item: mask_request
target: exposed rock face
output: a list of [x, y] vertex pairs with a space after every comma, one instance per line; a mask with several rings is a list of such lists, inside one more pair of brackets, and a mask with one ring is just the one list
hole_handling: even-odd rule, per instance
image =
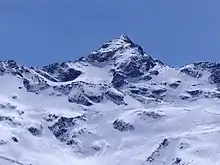
[[28, 130], [32, 135], [36, 136], [40, 136], [42, 133], [43, 127], [41, 126], [40, 128], [30, 127], [29, 126]]
[[71, 103], [81, 104], [87, 106], [92, 106], [93, 104], [88, 100], [90, 99], [86, 98], [83, 94], [77, 94], [79, 95], [75, 95], [71, 97], [71, 95], [68, 99], [68, 101]]
[[[152, 164], [166, 164], [166, 162], [163, 158], [164, 156], [164, 152], [167, 152], [167, 150], [171, 149], [176, 147], [175, 144], [176, 139], [171, 139], [173, 140], [168, 139], [164, 139], [159, 145], [155, 151], [146, 159], [146, 161], [151, 163]], [[172, 163], [170, 164], [175, 165], [185, 165], [190, 163], [186, 161], [185, 161], [181, 158], [180, 157], [176, 157], [176, 155], [170, 155], [172, 156], [168, 158], [171, 159]], [[181, 144], [183, 144], [182, 142]], [[179, 150], [181, 150], [180, 148]]]
[[191, 96], [195, 97], [200, 95], [204, 92], [200, 90], [193, 90], [191, 91], [187, 91], [187, 94], [188, 92]]
[[114, 121], [113, 125], [114, 129], [119, 130], [121, 132], [131, 131], [134, 130], [134, 126], [130, 124], [125, 122], [125, 121], [117, 119], [117, 120]]
[[11, 60], [7, 60], [9, 61], [4, 61], [0, 62], [1, 63], [0, 68], [2, 74], [7, 73], [12, 73], [13, 75], [17, 75], [21, 76], [23, 72], [22, 68], [23, 69], [24, 69], [23, 67], [18, 65], [15, 61]]
[[112, 91], [107, 91], [106, 95], [105, 93], [106, 98], [110, 100], [116, 104], [118, 105], [125, 104], [124, 101], [124, 96], [122, 94], [116, 93]]
[[125, 84], [126, 84], [125, 76], [124, 75], [119, 73], [115, 73], [113, 76], [112, 83], [115, 88], [121, 87]]
[[100, 63], [107, 63], [113, 60], [114, 61], [118, 58], [114, 55], [118, 52], [123, 51], [128, 48], [136, 48], [142, 53], [144, 52], [140, 51], [140, 47], [132, 42], [127, 36], [123, 35], [118, 38], [114, 40], [108, 42], [103, 45], [97, 50], [91, 53], [91, 54], [85, 59], [91, 63], [99, 62]]
[[168, 85], [170, 86], [170, 87], [174, 89], [178, 88], [178, 87], [181, 83], [181, 81], [177, 81]]
[[146, 120], [148, 118], [156, 119], [160, 119], [164, 117], [165, 115], [151, 111], [144, 111], [144, 112], [137, 114], [141, 117], [139, 118]]
[[63, 117], [59, 118], [57, 122], [53, 125], [49, 127], [49, 130], [53, 132], [52, 133], [56, 136], [55, 137], [61, 141], [65, 142], [69, 140], [70, 137], [71, 139], [71, 135], [69, 135], [68, 129], [73, 129], [75, 127], [77, 118], [72, 118]]
[[200, 72], [195, 70], [191, 68], [185, 68], [180, 70], [182, 71], [181, 72], [186, 74], [195, 78], [201, 78], [202, 77], [202, 73], [200, 73]]
[[130, 89], [130, 92], [134, 94], [145, 95], [148, 93], [148, 89], [144, 87], [139, 87], [141, 88], [136, 88]]
[[12, 140], [16, 143], [20, 142], [19, 141], [16, 137], [12, 137]]
[[[90, 138], [90, 136], [93, 136], [93, 133], [86, 129], [88, 128], [84, 127], [84, 125], [87, 120], [85, 115], [81, 115], [83, 116], [71, 117], [65, 117], [63, 116], [58, 119], [52, 126], [49, 126], [49, 129], [54, 135], [57, 139], [66, 144], [75, 148], [80, 152], [87, 152], [87, 150], [92, 150], [97, 152], [98, 150], [98, 148], [96, 146], [94, 150], [94, 146], [91, 144], [88, 146], [84, 146], [89, 143], [86, 139], [86, 137]], [[83, 140], [79, 137], [85, 137], [85, 139]]]
[[97, 62], [101, 63], [109, 61], [114, 55], [115, 54], [117, 50], [113, 50], [115, 51], [103, 52], [101, 52], [93, 53], [88, 56], [88, 61], [92, 63], [93, 62]]
[[146, 161], [151, 162], [153, 162], [156, 158], [156, 157], [160, 156], [160, 154], [161, 150], [162, 150], [168, 147], [170, 142], [169, 141], [168, 139], [164, 139], [159, 145], [157, 149], [148, 157]]
[[209, 78], [210, 82], [218, 85], [219, 87], [220, 83], [220, 68], [218, 69], [213, 69], [211, 72], [211, 74]]
[[181, 95], [180, 97], [181, 99], [186, 101], [190, 100], [190, 97], [185, 95]]
[[150, 70], [150, 74], [155, 76], [159, 75], [159, 71], [155, 70], [152, 70], [151, 72]]
[[181, 69], [181, 72], [185, 73], [193, 77], [197, 78], [201, 78], [202, 76], [202, 72], [204, 72], [205, 71], [210, 73], [209, 79], [210, 83], [212, 83], [218, 85], [219, 85], [220, 81], [219, 77], [220, 73], [220, 65], [219, 63], [203, 62], [196, 62], [198, 63], [194, 63], [190, 66], [184, 67], [185, 68]]
[[55, 86], [52, 88], [56, 91], [60, 92], [60, 93], [65, 95], [69, 95], [73, 87], [73, 84], [69, 84], [65, 85]]
[[[82, 72], [73, 68], [69, 68], [67, 64], [66, 63], [58, 64], [60, 63], [57, 63], [53, 64], [43, 67], [43, 69], [41, 69], [53, 77], [55, 79], [51, 79], [49, 80], [56, 81], [65, 82], [74, 80], [82, 74]], [[40, 75], [42, 72], [39, 71]]]
[[131, 77], [138, 77], [144, 75], [144, 71], [145, 72], [149, 71], [149, 69], [154, 67], [155, 66], [155, 62], [148, 56], [142, 55], [144, 56], [133, 56], [131, 57], [129, 62], [123, 63], [118, 67], [123, 71], [123, 72], [126, 76]]
[[152, 91], [152, 93], [156, 95], [160, 95], [166, 92], [167, 90], [162, 88], [161, 89], [157, 89]]
[[39, 80], [39, 82], [37, 83], [31, 83], [29, 80], [25, 79], [24, 78], [23, 83], [24, 87], [26, 88], [27, 92], [37, 92], [42, 91], [50, 87], [47, 83], [47, 82], [43, 80]]
[[4, 122], [12, 126], [20, 126], [21, 124], [19, 122], [15, 121], [14, 117], [4, 116], [0, 115], [0, 122]]

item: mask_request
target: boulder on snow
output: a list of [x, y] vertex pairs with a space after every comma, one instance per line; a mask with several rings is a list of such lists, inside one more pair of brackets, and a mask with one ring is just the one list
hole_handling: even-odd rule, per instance
[[192, 97], [196, 97], [202, 94], [204, 92], [201, 90], [191, 90], [186, 92], [192, 96]]
[[43, 127], [42, 126], [39, 128], [33, 127], [29, 127], [28, 130], [32, 135], [36, 136], [40, 136], [42, 133]]
[[16, 143], [18, 143], [20, 141], [15, 137], [10, 138]]
[[152, 94], [159, 96], [165, 93], [166, 91], [167, 93], [167, 89], [163, 88], [159, 88], [161, 89], [156, 89], [152, 91]]
[[144, 111], [138, 114], [139, 115], [141, 119], [146, 120], [148, 118], [156, 119], [160, 119], [164, 117], [166, 115], [157, 112], [151, 111]]
[[175, 89], [178, 87], [179, 87], [180, 83], [181, 85], [181, 80], [180, 82], [179, 80], [175, 82], [168, 85], [172, 88]]
[[125, 122], [125, 121], [117, 119], [117, 120], [114, 121], [113, 124], [114, 129], [119, 130], [121, 132], [131, 131], [134, 130], [134, 126], [132, 124], [128, 123]]

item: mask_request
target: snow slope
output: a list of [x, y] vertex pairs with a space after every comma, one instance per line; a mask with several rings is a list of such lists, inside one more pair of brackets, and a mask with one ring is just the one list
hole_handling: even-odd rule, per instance
[[219, 86], [220, 82], [220, 63], [200, 62], [188, 65], [181, 68], [172, 68], [146, 54], [143, 49], [126, 36], [124, 35], [106, 43], [88, 55], [72, 62], [55, 63], [41, 68], [25, 67], [11, 60], [0, 62], [0, 165], [46, 165], [50, 164], [57, 165], [151, 165], [220, 165], [220, 144], [219, 140], [220, 134], [220, 114], [219, 110], [220, 100]]

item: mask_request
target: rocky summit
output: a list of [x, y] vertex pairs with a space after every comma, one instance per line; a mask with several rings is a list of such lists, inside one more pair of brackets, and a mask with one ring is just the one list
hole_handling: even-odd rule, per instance
[[142, 47], [133, 42], [127, 35], [121, 36], [104, 44], [98, 49], [75, 61], [51, 64], [43, 67], [26, 67], [12, 60], [0, 61], [0, 165], [125, 165], [220, 165], [220, 140], [220, 113], [219, 109], [220, 103], [220, 63], [198, 62], [179, 68], [171, 67], [145, 53]]

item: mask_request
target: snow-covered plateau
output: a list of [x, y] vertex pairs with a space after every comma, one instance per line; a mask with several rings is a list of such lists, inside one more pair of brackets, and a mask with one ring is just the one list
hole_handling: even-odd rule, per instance
[[74, 61], [53, 64], [42, 67], [29, 67], [23, 66], [12, 60], [0, 61], [0, 165], [220, 165], [220, 63], [198, 62], [179, 68], [171, 67], [145, 53], [143, 49], [126, 36], [123, 35], [104, 44], [98, 49], [92, 52], [87, 56]]

